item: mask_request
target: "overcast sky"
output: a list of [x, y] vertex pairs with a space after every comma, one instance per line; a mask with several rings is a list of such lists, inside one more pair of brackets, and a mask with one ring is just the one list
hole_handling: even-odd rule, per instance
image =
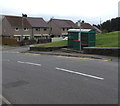
[[85, 20], [83, 21], [93, 24], [99, 24], [100, 22], [100, 17], [102, 22], [103, 22], [109, 19], [114, 18], [118, 16], [118, 4], [119, 0], [18, 0], [0, 0], [0, 8], [2, 8], [2, 10], [0, 12], [1, 15], [14, 15], [21, 16], [22, 13], [26, 14], [30, 17], [43, 17], [47, 22], [50, 18], [54, 17], [55, 18], [70, 19], [74, 21], [75, 22], [81, 19], [81, 20]]

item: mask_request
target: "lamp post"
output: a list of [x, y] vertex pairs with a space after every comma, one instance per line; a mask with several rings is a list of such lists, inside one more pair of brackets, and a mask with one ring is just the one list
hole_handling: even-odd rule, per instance
[[78, 26], [80, 30], [79, 32], [79, 36], [78, 40], [80, 41], [80, 51], [81, 49], [81, 20], [78, 20]]

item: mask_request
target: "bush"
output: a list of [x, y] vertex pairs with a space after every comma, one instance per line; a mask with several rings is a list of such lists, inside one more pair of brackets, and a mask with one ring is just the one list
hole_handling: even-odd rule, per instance
[[108, 33], [108, 31], [107, 30], [103, 30], [102, 33], [105, 34], [103, 33]]

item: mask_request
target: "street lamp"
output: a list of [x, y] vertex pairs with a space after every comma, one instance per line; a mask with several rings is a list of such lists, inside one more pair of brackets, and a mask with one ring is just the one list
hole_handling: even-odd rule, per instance
[[78, 40], [80, 41], [80, 51], [81, 49], [81, 20], [78, 20], [78, 26], [80, 30], [79, 32], [79, 36]]

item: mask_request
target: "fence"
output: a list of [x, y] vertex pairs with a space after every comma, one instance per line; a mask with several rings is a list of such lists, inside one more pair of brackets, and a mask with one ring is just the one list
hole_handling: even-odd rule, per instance
[[101, 48], [97, 47], [99, 48], [95, 47], [96, 48], [92, 47], [94, 48], [90, 47], [84, 47], [83, 51], [84, 50], [83, 52], [89, 54], [93, 54], [104, 55], [111, 56], [115, 56], [119, 57], [120, 55], [120, 48], [116, 48], [118, 47], [115, 48], [111, 48], [113, 47], [109, 48], [111, 47]]
[[6, 45], [17, 45], [17, 40], [12, 38], [0, 38], [1, 44]]
[[53, 37], [51, 41], [53, 42], [62, 41], [63, 37], [54, 37], [54, 39]]
[[0, 38], [0, 43], [4, 45], [17, 45], [21, 46], [25, 45], [29, 45], [38, 43], [39, 44], [43, 43], [47, 43], [51, 42], [51, 39], [39, 39], [38, 41], [34, 40], [30, 39], [32, 40], [28, 40], [18, 41], [16, 39], [12, 38]]
[[47, 38], [45, 39], [40, 39], [36, 42], [39, 43], [50, 43], [51, 42], [51, 38]]
[[18, 42], [19, 47], [20, 46], [27, 45], [36, 44], [47, 43], [51, 42], [51, 39], [40, 39], [36, 41], [37, 40], [31, 40], [33, 39], [29, 40], [25, 40]]

